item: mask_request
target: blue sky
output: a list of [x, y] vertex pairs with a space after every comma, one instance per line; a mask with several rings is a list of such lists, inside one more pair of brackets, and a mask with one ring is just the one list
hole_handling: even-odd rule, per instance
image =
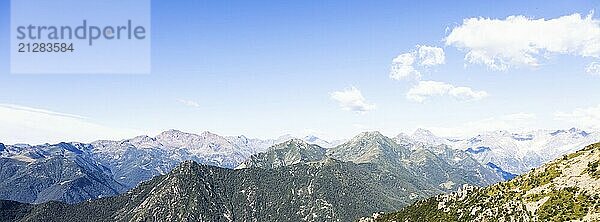
[[[549, 52], [537, 55], [539, 66], [521, 65], [498, 71], [485, 65], [471, 63], [464, 59], [468, 49], [446, 44], [444, 40], [454, 28], [463, 25], [463, 19], [480, 17], [503, 20], [512, 15], [522, 15], [530, 19], [553, 19], [578, 13], [584, 17], [600, 7], [600, 2], [592, 1], [451, 1], [195, 1], [188, 0], [168, 1], [153, 0], [152, 5], [152, 73], [147, 75], [10, 74], [10, 47], [9, 0], [0, 3], [0, 101], [4, 118], [0, 118], [0, 141], [32, 143], [126, 137], [140, 133], [151, 134], [171, 128], [194, 132], [209, 131], [225, 135], [245, 134], [252, 137], [271, 138], [286, 133], [299, 135], [314, 134], [326, 138], [345, 138], [365, 130], [378, 130], [388, 135], [411, 131], [418, 127], [426, 127], [441, 135], [466, 135], [484, 130], [582, 127], [595, 128], [600, 122], [600, 75], [586, 72], [586, 67], [600, 58], [572, 53]], [[444, 64], [421, 69], [421, 79], [395, 80], [390, 78], [390, 64], [398, 55], [416, 50], [417, 44], [442, 48], [445, 55]], [[422, 102], [407, 99], [406, 93], [420, 81], [435, 81], [487, 92], [484, 98], [462, 100], [447, 96], [433, 96]], [[367, 110], [345, 109], [331, 94], [353, 88], [359, 90], [365, 103], [372, 106]], [[56, 124], [51, 127], [37, 127], [43, 124]], [[40, 123], [21, 124], [35, 120]], [[592, 19], [600, 19], [596, 12]]]

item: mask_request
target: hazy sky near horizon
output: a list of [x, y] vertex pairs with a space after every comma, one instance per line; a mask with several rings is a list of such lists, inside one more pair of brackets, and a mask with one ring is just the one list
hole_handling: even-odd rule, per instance
[[600, 9], [599, 1], [381, 1], [230, 1], [152, 0], [152, 73], [146, 75], [10, 74], [10, 28], [9, 1], [0, 1], [0, 143], [33, 143], [125, 138], [140, 134], [155, 134], [162, 130], [175, 129], [192, 132], [210, 131], [223, 135], [246, 135], [250, 137], [273, 138], [288, 133], [299, 135], [313, 134], [328, 139], [349, 137], [366, 130], [378, 130], [389, 136], [423, 127], [443, 136], [463, 136], [490, 130], [554, 129], [576, 127], [591, 130], [600, 128], [600, 16], [592, 11]]

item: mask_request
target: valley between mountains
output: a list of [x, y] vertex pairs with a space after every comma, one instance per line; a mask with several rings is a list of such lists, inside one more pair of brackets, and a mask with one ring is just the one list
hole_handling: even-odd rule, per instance
[[[87, 144], [77, 142], [36, 145], [0, 145], [0, 221], [327, 221], [380, 220], [389, 221], [486, 220], [490, 221], [506, 219], [538, 221], [542, 219], [595, 219], [598, 209], [596, 168], [600, 152], [598, 145], [587, 146], [600, 140], [600, 134], [572, 128], [568, 130], [543, 130], [523, 133], [491, 132], [468, 138], [441, 138], [422, 128], [411, 135], [401, 134], [392, 138], [377, 132], [365, 132], [347, 140], [330, 142], [311, 136], [296, 138], [289, 136], [266, 140], [247, 138], [243, 136], [225, 137], [210, 133], [194, 134], [173, 130], [166, 131], [154, 137], [142, 136], [120, 141], [101, 140]], [[548, 208], [547, 204], [557, 202], [566, 203], [562, 208]]]

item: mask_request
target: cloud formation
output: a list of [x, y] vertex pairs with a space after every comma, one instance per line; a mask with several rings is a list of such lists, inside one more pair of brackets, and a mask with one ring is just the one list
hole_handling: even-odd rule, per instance
[[352, 111], [358, 113], [365, 113], [369, 111], [373, 110], [377, 107], [373, 104], [369, 104], [358, 89], [352, 86], [351, 88], [340, 91], [330, 93], [331, 98], [336, 101], [337, 101], [340, 106], [343, 110]]
[[390, 78], [395, 80], [414, 79], [421, 79], [421, 73], [415, 66], [417, 65], [423, 67], [430, 67], [446, 63], [445, 62], [445, 55], [443, 49], [438, 47], [426, 46], [417, 45], [417, 50], [410, 52], [401, 54], [392, 60], [392, 63], [390, 69]]
[[449, 96], [457, 100], [462, 101], [468, 101], [479, 100], [488, 96], [488, 92], [474, 90], [468, 87], [459, 87], [452, 85], [448, 83], [433, 81], [419, 81], [417, 85], [413, 86], [406, 94], [407, 99], [417, 102], [423, 102], [431, 97], [438, 96]]
[[554, 115], [557, 120], [565, 121], [570, 123], [575, 124], [579, 127], [600, 129], [600, 105], [584, 108], [578, 108], [570, 112], [556, 112]]
[[600, 77], [600, 62], [591, 62], [586, 68], [586, 72], [589, 74], [594, 75], [599, 75]]
[[476, 18], [469, 18], [464, 20], [462, 25], [455, 27], [445, 39], [445, 44], [459, 48], [466, 51], [465, 59], [468, 63], [485, 65], [494, 70], [506, 70], [510, 68], [522, 66], [531, 67], [539, 66], [539, 59], [550, 54], [565, 54], [586, 57], [600, 58], [600, 21], [592, 18], [592, 13], [584, 17], [577, 13], [552, 19], [533, 19], [522, 16], [510, 16], [504, 19]]
[[184, 105], [195, 108], [199, 108], [201, 107], [200, 104], [195, 101], [182, 99], [178, 99], [177, 101]]
[[418, 54], [420, 61], [420, 65], [425, 66], [431, 66], [440, 65], [445, 63], [445, 54], [442, 48], [429, 46], [417, 46], [418, 50]]
[[413, 78], [416, 79], [420, 79], [421, 73], [415, 69], [413, 65], [415, 62], [415, 55], [412, 53], [405, 53], [399, 55], [393, 59], [392, 64], [390, 70], [390, 78], [396, 80], [400, 80]]
[[0, 142], [9, 144], [16, 143], [28, 143], [32, 144], [66, 142], [74, 141], [83, 142], [89, 142], [100, 139], [121, 139], [143, 134], [135, 130], [104, 126], [91, 122], [86, 118], [76, 115], [62, 113], [41, 109], [9, 104], [0, 104]]

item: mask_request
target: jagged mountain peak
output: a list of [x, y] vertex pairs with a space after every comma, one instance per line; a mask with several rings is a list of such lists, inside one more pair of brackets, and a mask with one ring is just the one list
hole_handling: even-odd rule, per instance
[[378, 131], [370, 131], [366, 132], [363, 132], [357, 135], [350, 140], [331, 149], [334, 150], [346, 150], [350, 148], [355, 149], [362, 149], [366, 147], [369, 147], [377, 149], [386, 149], [392, 146], [396, 146], [396, 143], [390, 138], [385, 136]]
[[247, 141], [250, 139], [244, 135], [238, 135], [240, 136], [235, 136], [236, 138], [242, 141]]
[[406, 133], [400, 133], [395, 137], [398, 138], [408, 138], [411, 136]]
[[329, 149], [328, 153], [331, 157], [345, 161], [351, 161], [357, 163], [367, 163], [377, 159], [384, 158], [384, 159], [393, 158], [398, 154], [405, 153], [405, 149], [397, 144], [390, 138], [383, 135], [377, 131], [371, 131], [369, 132], [364, 132], [359, 134], [350, 140], [335, 147]]
[[185, 136], [189, 134], [179, 130], [174, 129], [171, 129], [164, 131], [158, 134], [155, 138], [159, 138], [174, 137]]
[[186, 132], [179, 130], [173, 129], [169, 129], [171, 130], [164, 131], [157, 135], [155, 138], [176, 138], [185, 139], [196, 138], [203, 137], [201, 138], [218, 137], [222, 137], [218, 135], [209, 131], [203, 131], [202, 133], [198, 134]]
[[147, 135], [140, 135], [133, 138], [127, 140], [129, 141], [142, 141], [153, 140], [155, 139]]
[[436, 135], [429, 130], [421, 128], [419, 128], [415, 130], [415, 131], [409, 138], [414, 141], [429, 145], [436, 145], [447, 144], [448, 140], [442, 137], [440, 137]]
[[293, 138], [281, 143], [272, 146], [267, 150], [273, 150], [288, 149], [297, 150], [316, 149], [323, 149], [323, 148], [315, 144], [310, 144], [307, 142], [301, 139]]
[[551, 135], [556, 136], [561, 134], [562, 133], [567, 133], [573, 136], [580, 136], [585, 137], [591, 134], [581, 129], [573, 127], [568, 130], [558, 130], [552, 133], [551, 134]]
[[589, 133], [583, 130], [576, 128], [572, 128], [570, 129], [569, 130], [570, 134], [571, 133], [580, 135], [585, 137], [586, 136], [590, 135]]
[[303, 146], [309, 145], [306, 141], [299, 139], [295, 138], [291, 138], [293, 139], [290, 139], [282, 143], [283, 144], [302, 145]]
[[174, 129], [169, 129], [158, 134], [155, 138], [176, 138], [181, 137], [183, 138], [193, 136], [199, 136], [196, 134], [189, 133]]
[[[145, 135], [142, 135], [129, 139], [123, 141], [136, 144], [142, 144], [155, 143], [156, 141], [156, 139], [152, 137]], [[104, 142], [108, 142], [110, 141], [106, 141]]]
[[315, 135], [308, 135], [304, 137], [303, 136], [303, 140], [311, 144], [315, 144], [320, 146], [322, 147], [329, 148], [337, 145], [340, 144], [340, 141], [331, 141], [325, 140]]
[[413, 133], [412, 135], [415, 136], [435, 136], [431, 131], [423, 128], [417, 128]]
[[376, 131], [364, 131], [366, 132], [362, 132], [358, 134], [358, 137], [373, 136], [378, 136], [376, 137], [383, 136], [381, 133], [382, 132]]
[[175, 148], [179, 149], [184, 148], [190, 149], [190, 151], [196, 152], [206, 152], [210, 153], [215, 152], [235, 152], [236, 146], [224, 137], [207, 131], [202, 132], [200, 135], [191, 133], [184, 132], [177, 130], [168, 130], [156, 136], [154, 139], [158, 142], [167, 147]]
[[573, 127], [569, 129], [569, 132], [583, 132], [581, 131], [585, 132], [584, 131], [578, 128]]
[[80, 154], [84, 152], [78, 147], [70, 143], [62, 142], [59, 143], [54, 146], [56, 146], [64, 150], [75, 153]]
[[320, 139], [320, 138], [314, 135], [308, 135], [304, 137], [304, 140], [309, 142], [313, 142]]
[[368, 132], [363, 132], [357, 135], [350, 140], [342, 144], [337, 146], [337, 148], [342, 147], [359, 147], [363, 146], [367, 144], [372, 144], [378, 146], [388, 146], [396, 143], [390, 138], [385, 136], [378, 131], [366, 131]]
[[199, 135], [206, 137], [211, 137], [216, 136], [221, 137], [220, 135], [213, 133], [209, 131], [204, 131]]
[[405, 133], [400, 133], [393, 138], [396, 143], [401, 144], [409, 145], [410, 144], [414, 144], [416, 142], [413, 138], [413, 137]]
[[292, 165], [300, 163], [305, 163], [319, 161], [325, 157], [326, 149], [314, 144], [310, 144], [303, 140], [299, 139], [292, 139], [285, 142], [271, 146], [267, 152], [253, 155], [247, 160], [238, 166], [237, 169], [250, 167], [269, 168], [275, 168]]
[[382, 140], [389, 139], [378, 131], [366, 131], [368, 132], [364, 132], [360, 133], [351, 139], [350, 141], [373, 140], [375, 141], [378, 140]]
[[174, 129], [171, 129], [164, 131], [159, 134], [170, 135], [175, 135], [190, 134], [185, 132], [184, 132], [180, 130]]

